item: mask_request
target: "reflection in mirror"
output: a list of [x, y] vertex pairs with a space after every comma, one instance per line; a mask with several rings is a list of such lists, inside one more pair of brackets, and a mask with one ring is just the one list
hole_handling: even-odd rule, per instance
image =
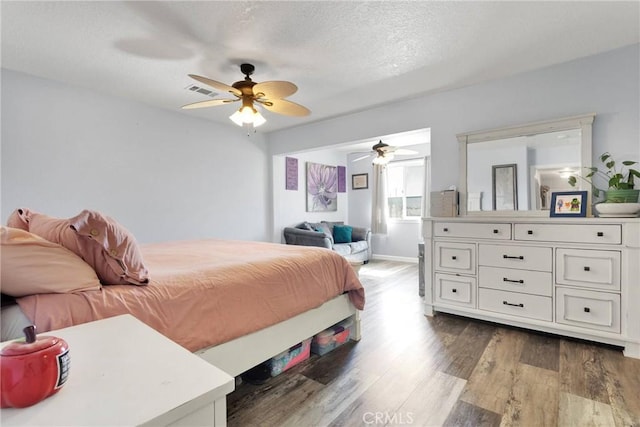
[[580, 116], [484, 131], [471, 132], [457, 135], [460, 144], [460, 178], [459, 183], [461, 215], [487, 213], [548, 215], [552, 193], [562, 191], [573, 191], [582, 189], [568, 185], [568, 177], [576, 173], [591, 162], [591, 136], [594, 113]]
[[581, 164], [580, 154], [581, 132], [578, 128], [571, 130], [481, 142], [467, 145], [467, 191], [469, 195], [467, 207], [467, 211], [516, 210], [548, 210], [551, 192], [573, 190], [567, 180], [569, 175], [578, 171]]

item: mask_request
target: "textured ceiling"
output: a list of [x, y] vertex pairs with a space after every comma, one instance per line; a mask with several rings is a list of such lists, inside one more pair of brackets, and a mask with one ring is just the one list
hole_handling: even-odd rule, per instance
[[286, 80], [294, 82], [300, 90], [288, 99], [311, 108], [312, 115], [302, 118], [286, 117], [264, 112], [267, 122], [261, 129], [266, 132], [315, 121], [422, 94], [498, 78], [640, 42], [640, 2], [558, 2], [456, 2], [350, 2], [342, 1], [270, 2], [211, 1], [175, 2], [94, 2], [72, 1], [36, 2], [3, 0], [1, 4], [2, 34], [2, 67], [48, 78], [234, 126], [228, 118], [238, 104], [184, 111], [179, 106], [211, 98], [184, 89], [194, 83], [186, 74], [200, 74], [228, 84], [242, 79], [238, 64], [249, 61], [256, 66], [253, 81]]

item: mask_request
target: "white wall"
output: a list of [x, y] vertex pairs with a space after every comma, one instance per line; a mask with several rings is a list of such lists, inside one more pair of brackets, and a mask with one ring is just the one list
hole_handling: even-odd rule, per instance
[[[347, 188], [349, 211], [348, 223], [355, 226], [366, 227], [370, 227], [372, 212], [372, 174], [373, 170], [370, 158], [363, 159], [355, 162], [353, 160], [363, 156], [363, 153], [356, 153], [347, 155]], [[362, 174], [364, 173], [368, 174], [368, 189], [352, 189], [352, 175], [357, 174]]]
[[2, 70], [1, 210], [3, 224], [13, 208], [26, 207], [54, 216], [69, 217], [86, 208], [100, 210], [118, 220], [142, 242], [211, 237], [251, 240], [269, 240], [271, 189], [264, 136], [257, 133], [249, 139], [241, 128], [222, 126], [206, 121], [81, 89], [7, 70]]
[[[16, 207], [25, 206], [57, 216], [70, 216], [85, 208], [99, 209], [119, 220], [143, 242], [184, 238], [217, 237], [280, 241], [281, 225], [304, 219], [304, 201], [283, 202], [273, 199], [280, 207], [271, 206], [272, 184], [278, 171], [271, 155], [281, 155], [423, 128], [431, 128], [432, 188], [438, 191], [458, 182], [458, 154], [457, 133], [595, 112], [593, 147], [594, 163], [601, 152], [610, 151], [618, 158], [640, 159], [639, 103], [640, 83], [640, 44], [488, 83], [418, 97], [349, 115], [263, 135], [259, 133], [248, 139], [239, 128], [228, 127], [10, 71], [2, 70], [1, 221]], [[354, 223], [369, 219], [370, 211], [360, 216], [353, 208], [361, 205], [365, 193], [354, 193], [343, 216]], [[412, 251], [413, 242], [400, 242], [402, 247]], [[280, 217], [296, 206], [289, 217]], [[267, 139], [269, 156], [265, 155]], [[353, 172], [347, 170], [347, 181]], [[300, 189], [297, 197], [304, 197]]]
[[289, 154], [288, 157], [298, 158], [298, 190], [286, 190], [285, 171], [285, 156], [274, 156], [272, 168], [274, 181], [273, 200], [273, 231], [272, 242], [284, 242], [283, 231], [284, 227], [293, 226], [304, 221], [314, 222], [327, 221], [341, 221], [348, 222], [349, 206], [346, 193], [338, 193], [336, 211], [318, 212], [306, 212], [306, 162], [318, 163], [331, 166], [346, 166], [346, 155], [332, 150], [320, 150], [306, 153]]
[[459, 133], [552, 119], [593, 112], [597, 114], [593, 127], [593, 155], [594, 163], [601, 152], [610, 151], [619, 158], [640, 158], [639, 104], [640, 82], [640, 45], [636, 44], [609, 52], [486, 83], [449, 91], [426, 95], [345, 116], [271, 133], [268, 138], [271, 152], [277, 154], [323, 146], [329, 141], [333, 143], [353, 141], [420, 128], [431, 128], [432, 187], [435, 191], [445, 189], [458, 181], [458, 144], [455, 135]]

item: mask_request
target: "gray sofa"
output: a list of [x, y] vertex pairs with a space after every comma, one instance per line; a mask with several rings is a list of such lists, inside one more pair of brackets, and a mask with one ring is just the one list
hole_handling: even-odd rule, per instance
[[319, 223], [302, 222], [294, 227], [286, 227], [283, 232], [286, 244], [293, 245], [314, 246], [323, 247], [333, 250], [343, 256], [351, 262], [360, 262], [367, 263], [371, 257], [371, 232], [369, 228], [351, 226], [351, 242], [335, 243], [334, 234], [334, 225], [344, 226], [344, 222], [333, 222], [323, 221]]

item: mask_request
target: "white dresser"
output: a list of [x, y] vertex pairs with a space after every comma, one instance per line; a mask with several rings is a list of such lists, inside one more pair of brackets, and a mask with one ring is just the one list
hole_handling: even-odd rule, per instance
[[621, 346], [628, 357], [640, 358], [640, 218], [555, 218], [537, 217], [469, 216], [452, 218], [423, 218], [423, 232], [425, 243], [425, 277], [427, 281], [424, 300], [426, 315], [441, 311], [536, 330]]

